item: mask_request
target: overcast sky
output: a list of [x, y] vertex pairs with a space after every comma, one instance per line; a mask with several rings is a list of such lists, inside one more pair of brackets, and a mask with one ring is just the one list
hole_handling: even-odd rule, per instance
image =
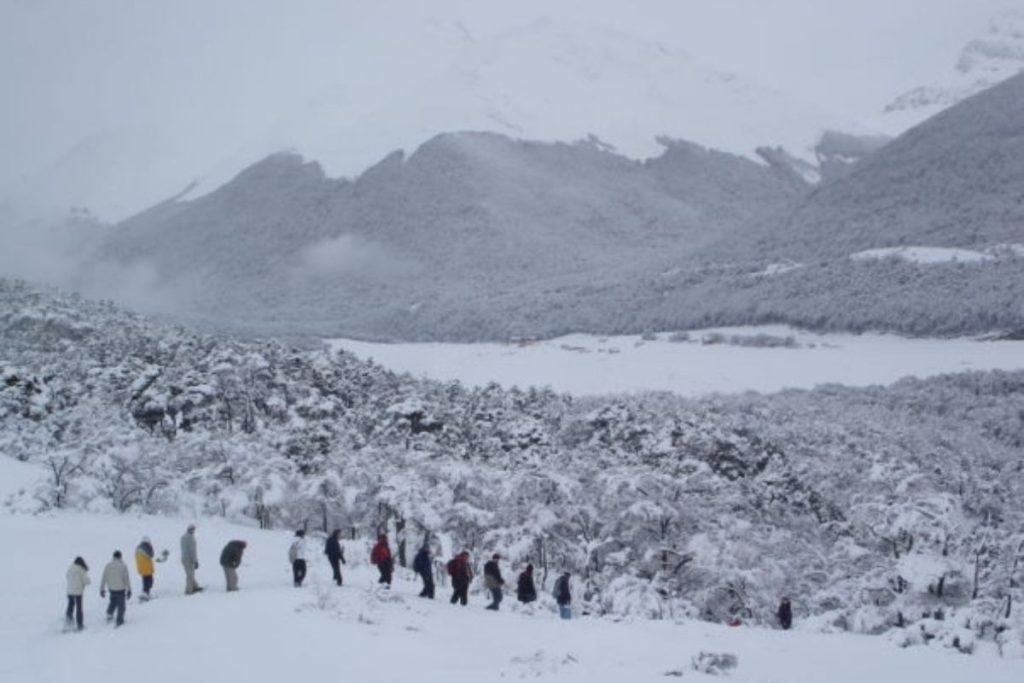
[[[241, 136], [273, 124], [280, 103], [314, 98], [326, 77], [336, 70], [373, 70], [374, 55], [401, 53], [430, 21], [461, 20], [468, 31], [481, 35], [542, 16], [609, 25], [680, 47], [707, 62], [855, 118], [869, 114], [909, 87], [939, 79], [952, 65], [964, 42], [984, 30], [990, 16], [1001, 8], [1024, 5], [1024, 0], [527, 0], [496, 2], [479, 0], [287, 0], [0, 0], [0, 189], [96, 132], [115, 128], [164, 129], [175, 140]], [[409, 61], [427, 56], [407, 54]]]

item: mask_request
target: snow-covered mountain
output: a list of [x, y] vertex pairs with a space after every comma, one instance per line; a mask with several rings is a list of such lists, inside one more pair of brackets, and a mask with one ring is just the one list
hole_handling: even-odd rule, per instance
[[659, 272], [725, 241], [739, 247], [738, 233], [785, 211], [807, 185], [786, 166], [771, 166], [683, 142], [663, 140], [663, 154], [642, 164], [606, 150], [600, 143], [559, 144], [518, 141], [497, 134], [465, 133], [436, 136], [407, 157], [394, 153], [353, 181], [327, 179], [319, 165], [293, 155], [274, 155], [247, 169], [223, 187], [198, 199], [167, 202], [117, 225], [110, 233], [91, 270], [153, 268], [158, 289], [178, 292], [175, 312], [268, 332], [351, 333], [376, 337], [426, 337], [438, 322], [438, 306], [457, 307], [477, 319], [475, 335], [503, 338], [508, 334], [481, 323], [498, 299], [517, 291], [520, 304], [541, 297], [561, 306], [572, 291], [618, 281], [634, 282], [638, 273]]
[[[292, 332], [393, 340], [503, 341], [513, 337], [549, 337], [573, 332], [624, 333], [728, 325], [786, 322], [823, 329], [877, 329], [917, 334], [966, 334], [1014, 329], [1024, 326], [1024, 314], [1013, 302], [1024, 283], [1016, 272], [1021, 257], [1011, 245], [1021, 244], [1019, 190], [1024, 168], [1019, 161], [1024, 84], [1023, 74], [950, 108], [876, 151], [847, 136], [826, 137], [838, 170], [818, 186], [810, 186], [782, 152], [761, 150], [768, 164], [667, 139], [662, 155], [640, 163], [608, 150], [599, 140], [561, 144], [516, 140], [497, 134], [468, 133], [437, 136], [408, 156], [394, 153], [353, 181], [328, 179], [320, 166], [294, 155], [274, 155], [250, 167], [223, 187], [202, 197], [165, 202], [115, 227], [109, 234], [91, 270], [151, 274], [146, 282], [153, 297], [173, 312], [263, 334]], [[966, 268], [849, 258], [864, 251], [900, 246], [992, 250], [992, 256]], [[819, 266], [777, 272], [769, 267], [788, 259]], [[852, 167], [842, 161], [866, 148], [868, 157]]]
[[183, 139], [178, 131], [155, 128], [108, 129], [91, 135], [0, 193], [13, 203], [67, 210], [71, 206], [85, 207], [104, 220], [117, 221], [192, 187], [189, 197], [197, 197], [221, 186], [244, 168], [270, 154], [291, 149], [321, 164], [328, 176], [353, 178], [398, 149], [409, 153], [438, 134], [465, 131], [488, 131], [536, 141], [565, 142], [593, 138], [631, 159], [643, 159], [660, 154], [659, 136], [690, 140], [707, 147], [756, 159], [757, 147], [780, 147], [803, 162], [815, 163], [815, 146], [825, 129], [861, 132], [856, 123], [709, 64], [669, 43], [657, 42], [630, 32], [586, 23], [542, 19], [502, 29], [474, 30], [459, 22], [426, 22], [416, 27], [406, 43], [360, 41], [360, 56], [340, 42], [306, 66], [309, 87], [294, 99], [264, 103], [262, 112], [240, 112], [237, 131], [217, 139]]
[[950, 73], [937, 83], [918, 87], [900, 95], [887, 105], [875, 124], [879, 129], [892, 133], [899, 133], [949, 107], [1017, 74], [1024, 69], [1024, 10], [1008, 9], [993, 17], [985, 33], [965, 45]]
[[789, 255], [800, 249], [813, 256], [850, 254], [868, 249], [909, 246], [982, 248], [1024, 241], [1024, 207], [1020, 202], [1024, 171], [1024, 72], [967, 99], [920, 124], [856, 166], [849, 175], [817, 187], [794, 211], [778, 234]]

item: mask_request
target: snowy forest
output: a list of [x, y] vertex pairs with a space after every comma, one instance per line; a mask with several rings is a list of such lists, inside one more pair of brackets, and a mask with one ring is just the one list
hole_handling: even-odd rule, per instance
[[471, 388], [399, 375], [345, 353], [212, 336], [156, 322], [100, 302], [0, 279], [0, 452], [44, 466], [48, 483], [3, 501], [8, 508], [31, 512], [65, 508], [103, 511], [218, 515], [270, 528], [343, 529], [348, 537], [365, 538], [385, 529], [396, 537], [403, 567], [426, 537], [442, 556], [465, 547], [477, 558], [498, 551], [515, 566], [532, 560], [546, 587], [563, 568], [576, 573], [584, 611], [613, 618], [699, 619], [771, 624], [780, 597], [791, 596], [797, 618], [824, 630], [882, 634], [904, 645], [936, 639], [969, 653], [976, 639], [1019, 643], [1024, 615], [1024, 372], [967, 373], [864, 389], [839, 387], [690, 400], [663, 393], [578, 399], [541, 389]]

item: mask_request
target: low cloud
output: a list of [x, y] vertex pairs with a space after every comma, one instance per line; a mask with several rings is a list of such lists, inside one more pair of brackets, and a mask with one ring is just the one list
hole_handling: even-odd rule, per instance
[[299, 270], [305, 274], [315, 277], [329, 277], [348, 276], [363, 279], [383, 279], [408, 274], [415, 270], [415, 265], [406, 259], [388, 252], [384, 247], [352, 235], [342, 235], [338, 237], [319, 242], [303, 249], [299, 255]]

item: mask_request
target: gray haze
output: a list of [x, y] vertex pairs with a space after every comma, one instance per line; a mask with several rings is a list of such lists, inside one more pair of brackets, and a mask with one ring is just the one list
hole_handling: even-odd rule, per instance
[[262, 0], [184, 1], [171, 4], [112, 0], [97, 4], [66, 0], [3, 0], [0, 4], [0, 86], [6, 103], [0, 112], [0, 192], [80, 146], [115, 140], [118, 148], [154, 147], [181, 165], [183, 174], [200, 174], [298, 107], [321, 96], [333, 73], [386, 63], [415, 43], [430, 25], [457, 20], [472, 30], [491, 31], [543, 16], [615, 26], [684, 49], [711, 63], [855, 119], [876, 112], [896, 94], [929, 81], [954, 60], [962, 44], [977, 34], [995, 9], [1016, 4], [1010, 0], [870, 0], [822, 3], [815, 0], [640, 0], [627, 5], [611, 0], [526, 1], [501, 5], [457, 0], [426, 2], [391, 0], [369, 4], [350, 0], [307, 0], [285, 3]]

